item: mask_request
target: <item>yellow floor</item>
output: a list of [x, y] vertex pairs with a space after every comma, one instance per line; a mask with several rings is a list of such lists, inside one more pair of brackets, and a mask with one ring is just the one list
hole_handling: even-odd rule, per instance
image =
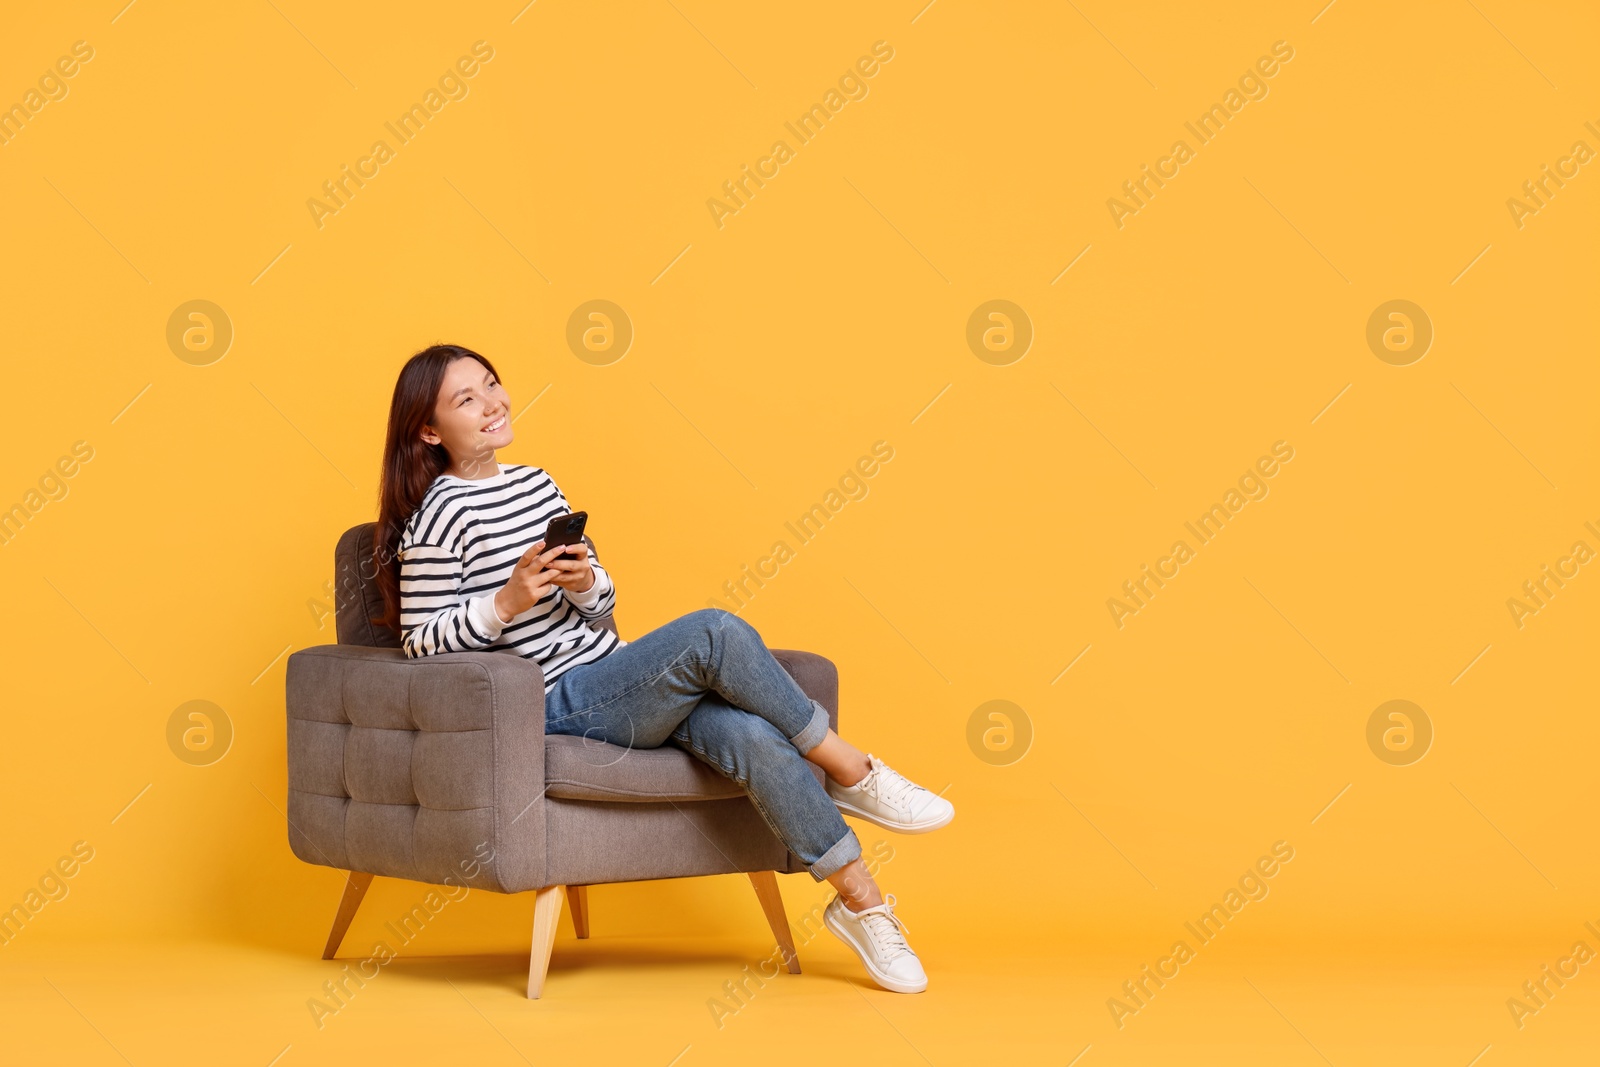
[[144, 944], [9, 946], [0, 965], [0, 998], [6, 1006], [0, 1063], [283, 1065], [451, 1062], [494, 1064], [585, 1062], [679, 1065], [819, 1062], [820, 1057], [869, 1054], [875, 1064], [1033, 1063], [1090, 1067], [1120, 1064], [1439, 1065], [1443, 1067], [1592, 1064], [1600, 1057], [1600, 980], [1582, 970], [1518, 1031], [1504, 1005], [1520, 981], [1512, 963], [1442, 961], [1422, 968], [1308, 959], [1294, 951], [1200, 955], [1118, 1030], [1105, 1005], [1126, 977], [1125, 953], [1090, 958], [1064, 945], [1019, 945], [1032, 959], [972, 949], [973, 939], [926, 936], [914, 941], [928, 962], [931, 984], [923, 995], [898, 995], [873, 988], [842, 946], [824, 935], [801, 949], [804, 973], [752, 985], [741, 1006], [717, 1020], [708, 1003], [767, 949], [758, 917], [721, 939], [622, 937], [602, 932], [580, 943], [564, 917], [544, 999], [525, 999], [526, 961], [508, 931], [503, 951], [477, 956], [397, 956], [318, 1026], [307, 1004], [350, 961], [320, 962], [314, 949], [216, 944]]

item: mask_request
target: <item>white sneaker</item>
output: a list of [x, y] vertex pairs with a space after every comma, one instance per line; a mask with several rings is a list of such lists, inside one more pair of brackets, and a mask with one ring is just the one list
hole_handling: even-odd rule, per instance
[[928, 981], [919, 958], [909, 946], [904, 935], [906, 927], [892, 911], [895, 896], [888, 894], [883, 904], [856, 912], [846, 906], [841, 896], [837, 896], [826, 906], [823, 917], [825, 926], [858, 954], [872, 979], [883, 988], [900, 993], [916, 993], [927, 989]]
[[923, 833], [942, 827], [953, 819], [954, 809], [950, 802], [909, 780], [869, 753], [870, 770], [861, 781], [851, 786], [840, 785], [830, 777], [825, 778], [825, 789], [840, 811], [859, 817], [887, 829], [904, 833]]

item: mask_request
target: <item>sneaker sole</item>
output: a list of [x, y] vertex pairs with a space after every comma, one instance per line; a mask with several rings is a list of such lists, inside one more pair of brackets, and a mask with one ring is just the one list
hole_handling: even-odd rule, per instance
[[918, 824], [906, 824], [887, 821], [876, 815], [858, 808], [848, 802], [835, 797], [830, 797], [841, 812], [851, 815], [892, 831], [909, 834], [916, 834], [929, 832], [947, 825], [952, 821], [954, 813], [953, 808], [940, 820]]
[[858, 956], [869, 975], [881, 988], [900, 993], [916, 993], [924, 991], [927, 987], [926, 979], [920, 984], [913, 984], [892, 978], [880, 972], [852, 939], [839, 927], [831, 914], [825, 909], [823, 917], [825, 926]]

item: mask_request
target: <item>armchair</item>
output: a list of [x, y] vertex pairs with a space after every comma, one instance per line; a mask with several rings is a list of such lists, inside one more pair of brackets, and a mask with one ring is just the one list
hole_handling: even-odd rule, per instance
[[[678, 747], [630, 750], [584, 738], [544, 734], [544, 678], [538, 663], [502, 651], [451, 653], [408, 659], [396, 634], [378, 625], [383, 600], [369, 572], [373, 522], [347, 529], [336, 544], [336, 643], [304, 648], [288, 657], [286, 682], [289, 844], [298, 859], [349, 872], [322, 958], [333, 959], [375, 875], [506, 893], [535, 892], [528, 998], [542, 995], [564, 894], [579, 938], [589, 936], [587, 886], [601, 883], [746, 873], [791, 974], [801, 971], [774, 874], [804, 872], [804, 864], [774, 835], [739, 786]], [[831, 660], [811, 652], [773, 650], [804, 691], [828, 709], [830, 725], [837, 729], [837, 672]], [[618, 630], [610, 615], [589, 625]]]

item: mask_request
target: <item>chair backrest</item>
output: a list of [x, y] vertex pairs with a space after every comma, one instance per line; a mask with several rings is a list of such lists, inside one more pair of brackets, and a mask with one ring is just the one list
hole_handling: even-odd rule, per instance
[[[377, 522], [366, 522], [348, 529], [340, 538], [336, 546], [335, 573], [335, 603], [337, 640], [339, 644], [400, 649], [401, 639], [398, 633], [378, 624], [384, 610], [383, 598], [377, 584], [372, 555], [372, 541]], [[608, 614], [595, 623], [617, 633], [614, 618]], [[592, 557], [598, 561], [598, 554], [591, 538], [586, 534], [583, 538]]]

